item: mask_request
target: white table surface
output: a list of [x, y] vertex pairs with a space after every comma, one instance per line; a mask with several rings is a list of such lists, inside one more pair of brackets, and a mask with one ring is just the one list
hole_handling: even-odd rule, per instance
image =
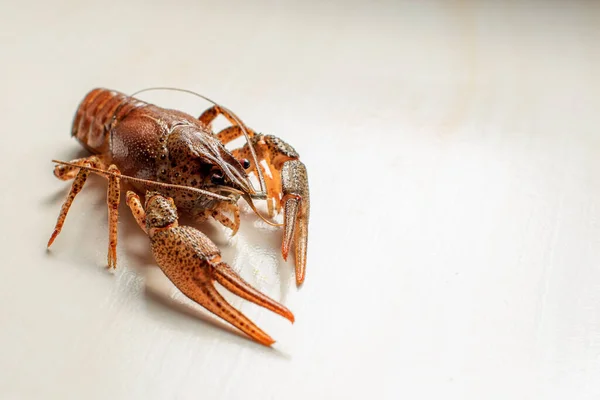
[[[20, 1], [0, 4], [0, 53], [1, 177], [2, 255], [0, 283], [0, 399], [599, 399], [600, 390], [600, 3], [591, 1], [321, 2], [228, 2]], [[226, 104], [257, 130], [281, 136], [295, 146], [309, 169], [312, 201], [307, 279], [301, 291], [293, 285], [292, 264], [283, 262], [278, 250], [282, 232], [265, 228], [250, 212], [245, 214], [241, 233], [233, 238], [216, 223], [202, 226], [223, 250], [224, 258], [260, 289], [286, 304], [297, 315], [295, 324], [239, 299], [232, 301], [279, 342], [270, 350], [231, 331], [179, 294], [153, 263], [148, 242], [125, 207], [121, 208], [118, 270], [105, 270], [107, 232], [104, 180], [95, 177], [77, 198], [63, 230], [49, 253], [45, 247], [69, 185], [52, 177], [51, 158], [70, 159], [82, 153], [68, 133], [77, 102], [92, 88], [101, 86], [128, 92], [161, 84], [195, 90]], [[180, 94], [146, 94], [144, 98], [198, 115], [208, 103]]]

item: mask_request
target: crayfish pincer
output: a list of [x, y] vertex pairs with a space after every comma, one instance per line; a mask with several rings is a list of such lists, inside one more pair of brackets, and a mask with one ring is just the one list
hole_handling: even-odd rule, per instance
[[274, 343], [273, 339], [258, 327], [242, 313], [231, 306], [219, 293], [214, 286], [215, 281], [236, 295], [274, 312], [294, 323], [294, 316], [288, 309], [255, 289], [237, 274], [229, 265], [222, 261], [219, 249], [206, 235], [191, 226], [179, 226], [176, 206], [172, 199], [155, 192], [147, 192], [144, 208], [139, 196], [131, 191], [127, 192], [127, 202], [138, 224], [150, 238], [153, 254], [160, 268], [179, 290], [189, 298], [236, 327], [261, 344], [268, 346]]

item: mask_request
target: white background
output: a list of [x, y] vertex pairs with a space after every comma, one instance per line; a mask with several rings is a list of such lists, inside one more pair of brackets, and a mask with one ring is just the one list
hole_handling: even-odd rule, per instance
[[[1, 159], [0, 394], [1, 399], [242, 399], [384, 398], [389, 399], [600, 399], [600, 76], [600, 5], [593, 1], [545, 1], [297, 2], [230, 2], [19, 1], [0, 3], [0, 73]], [[153, 263], [147, 240], [122, 206], [117, 272], [105, 270], [107, 230], [104, 180], [95, 177], [76, 200], [63, 231], [50, 252], [44, 249], [69, 185], [53, 178], [51, 158], [70, 159], [83, 153], [69, 134], [72, 116], [81, 98], [97, 85], [129, 93], [159, 84], [196, 90], [230, 107], [256, 130], [279, 135], [295, 146], [309, 169], [312, 201], [307, 279], [301, 291], [293, 285], [292, 263], [284, 263], [278, 251], [282, 232], [269, 229], [247, 212], [241, 233], [233, 238], [216, 223], [202, 226], [222, 249], [225, 258], [257, 287], [288, 305], [297, 317], [294, 325], [267, 311], [236, 299], [235, 304], [279, 342], [270, 350], [230, 330], [179, 294]], [[198, 115], [208, 104], [187, 95], [149, 94], [143, 98]]]

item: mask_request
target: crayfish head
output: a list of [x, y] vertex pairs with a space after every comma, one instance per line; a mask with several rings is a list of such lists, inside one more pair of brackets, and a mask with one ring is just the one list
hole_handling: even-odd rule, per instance
[[187, 171], [193, 170], [193, 179], [188, 176], [188, 182], [195, 182], [195, 187], [218, 192], [225, 192], [243, 194], [251, 194], [255, 192], [249, 179], [245, 169], [250, 167], [246, 160], [237, 160], [213, 134], [202, 131], [193, 126], [179, 126], [170, 134], [168, 143], [169, 153], [169, 158], [175, 166], [186, 165], [192, 168], [186, 168]]
[[165, 228], [177, 223], [178, 217], [176, 206], [171, 198], [162, 196], [160, 193], [152, 191], [148, 191], [146, 195], [146, 202], [145, 206], [146, 212], [146, 226], [148, 230], [155, 228]]

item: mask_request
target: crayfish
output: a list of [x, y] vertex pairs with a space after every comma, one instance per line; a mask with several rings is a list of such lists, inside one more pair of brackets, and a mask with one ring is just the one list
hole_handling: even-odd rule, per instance
[[[254, 200], [265, 200], [270, 218], [283, 210], [283, 237], [281, 249], [283, 258], [287, 259], [290, 249], [294, 248], [297, 286], [301, 285], [305, 277], [309, 213], [309, 195], [307, 171], [294, 148], [278, 137], [257, 133], [245, 125], [233, 112], [201, 95], [214, 105], [197, 118], [177, 110], [164, 109], [118, 92], [105, 89], [94, 89], [86, 95], [76, 111], [71, 133], [92, 155], [68, 162], [55, 161], [54, 175], [61, 180], [74, 180], [67, 198], [63, 204], [53, 233], [48, 243], [49, 248], [62, 229], [68, 211], [75, 197], [81, 190], [90, 172], [108, 178], [107, 198], [109, 221], [108, 268], [116, 268], [117, 226], [122, 181], [129, 183], [133, 190], [127, 192], [127, 202], [140, 226], [150, 237], [155, 258], [166, 276], [188, 297], [241, 330], [260, 343], [270, 345], [274, 341], [222, 298], [212, 284], [216, 281], [234, 294], [276, 312], [293, 322], [294, 317], [288, 309], [253, 288], [222, 260], [218, 248], [206, 235], [192, 227], [178, 225], [178, 210], [198, 222], [213, 218], [236, 234], [240, 224], [239, 198], [243, 198], [262, 219], [271, 224], [277, 225], [261, 215], [254, 205]], [[212, 132], [212, 122], [219, 115], [224, 116], [232, 125], [216, 133]], [[243, 136], [247, 142], [240, 148], [230, 151], [224, 145]], [[250, 179], [251, 174], [256, 177], [261, 187], [257, 190]], [[145, 195], [144, 208], [138, 195]]]

